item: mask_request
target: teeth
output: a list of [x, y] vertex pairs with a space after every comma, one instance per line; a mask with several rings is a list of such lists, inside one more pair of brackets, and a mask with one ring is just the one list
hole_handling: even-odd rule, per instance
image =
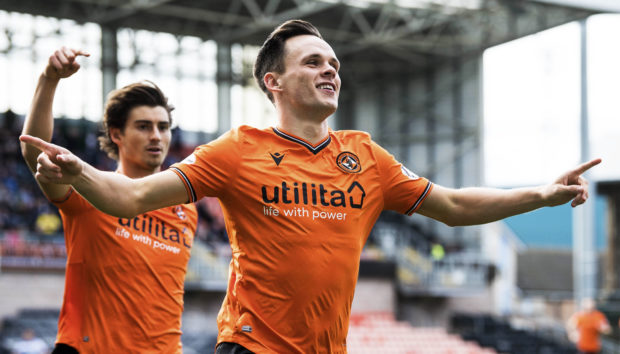
[[326, 89], [333, 90], [333, 87], [331, 85], [327, 84], [321, 84], [323, 85], [319, 85], [318, 88], [321, 89]]

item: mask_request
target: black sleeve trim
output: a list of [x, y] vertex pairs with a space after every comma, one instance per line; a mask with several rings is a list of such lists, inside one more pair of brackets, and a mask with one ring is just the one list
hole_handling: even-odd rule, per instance
[[66, 202], [70, 197], [72, 194], [74, 190], [73, 187], [70, 187], [67, 193], [62, 197], [58, 199], [50, 200], [52, 203], [59, 204]]
[[190, 198], [189, 202], [193, 203], [197, 201], [197, 197], [194, 189], [189, 179], [183, 172], [183, 171], [176, 167], [171, 167], [171, 169], [172, 169], [178, 172], [178, 173], [183, 179], [187, 185], [189, 189]]
[[405, 214], [408, 215], [410, 214], [417, 209], [421, 202], [423, 201], [430, 190], [432, 185], [433, 184], [429, 181], [425, 189], [421, 195], [416, 201], [413, 205], [413, 206], [408, 209]]

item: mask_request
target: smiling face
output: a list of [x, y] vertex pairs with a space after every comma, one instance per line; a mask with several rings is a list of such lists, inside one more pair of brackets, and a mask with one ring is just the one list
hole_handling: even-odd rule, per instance
[[159, 170], [167, 154], [171, 138], [170, 121], [169, 115], [165, 108], [161, 106], [150, 107], [150, 106], [143, 105], [132, 108], [129, 113], [127, 121], [123, 130], [117, 129], [113, 129], [111, 132], [112, 141], [118, 146], [120, 167], [126, 174], [132, 177], [138, 177], [153, 173]]
[[332, 48], [324, 40], [312, 35], [299, 35], [286, 40], [284, 56], [284, 73], [272, 73], [274, 77], [271, 87], [276, 99], [276, 106], [280, 105], [284, 109], [289, 109], [295, 112], [319, 116], [323, 120], [336, 111], [338, 104], [338, 98], [341, 82], [338, 72], [340, 64]]

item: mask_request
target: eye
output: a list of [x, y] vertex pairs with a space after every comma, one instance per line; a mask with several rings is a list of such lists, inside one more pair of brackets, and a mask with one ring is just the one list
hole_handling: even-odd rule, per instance
[[170, 129], [170, 125], [168, 124], [160, 124], [159, 126], [159, 130], [163, 132], [168, 131]]
[[146, 124], [138, 124], [137, 127], [138, 130], [148, 130], [148, 125]]

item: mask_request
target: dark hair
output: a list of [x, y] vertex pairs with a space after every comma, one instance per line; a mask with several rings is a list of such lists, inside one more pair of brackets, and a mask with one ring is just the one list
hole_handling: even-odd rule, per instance
[[267, 89], [263, 80], [265, 74], [269, 72], [275, 72], [280, 73], [284, 72], [284, 50], [286, 40], [299, 35], [313, 35], [322, 39], [322, 37], [317, 28], [307, 21], [299, 20], [289, 20], [277, 27], [267, 38], [260, 49], [255, 62], [254, 69], [254, 76], [259, 86], [273, 103], [274, 99], [272, 93]]
[[118, 160], [119, 156], [118, 146], [111, 140], [110, 133], [110, 128], [117, 128], [123, 131], [126, 125], [129, 114], [132, 109], [139, 106], [144, 106], [155, 107], [160, 106], [165, 108], [168, 114], [169, 121], [172, 122], [171, 113], [174, 107], [168, 103], [168, 99], [157, 85], [150, 81], [146, 80], [140, 82], [134, 83], [113, 91], [109, 93], [104, 112], [102, 132], [104, 134], [98, 138], [100, 144], [100, 148], [112, 159]]

